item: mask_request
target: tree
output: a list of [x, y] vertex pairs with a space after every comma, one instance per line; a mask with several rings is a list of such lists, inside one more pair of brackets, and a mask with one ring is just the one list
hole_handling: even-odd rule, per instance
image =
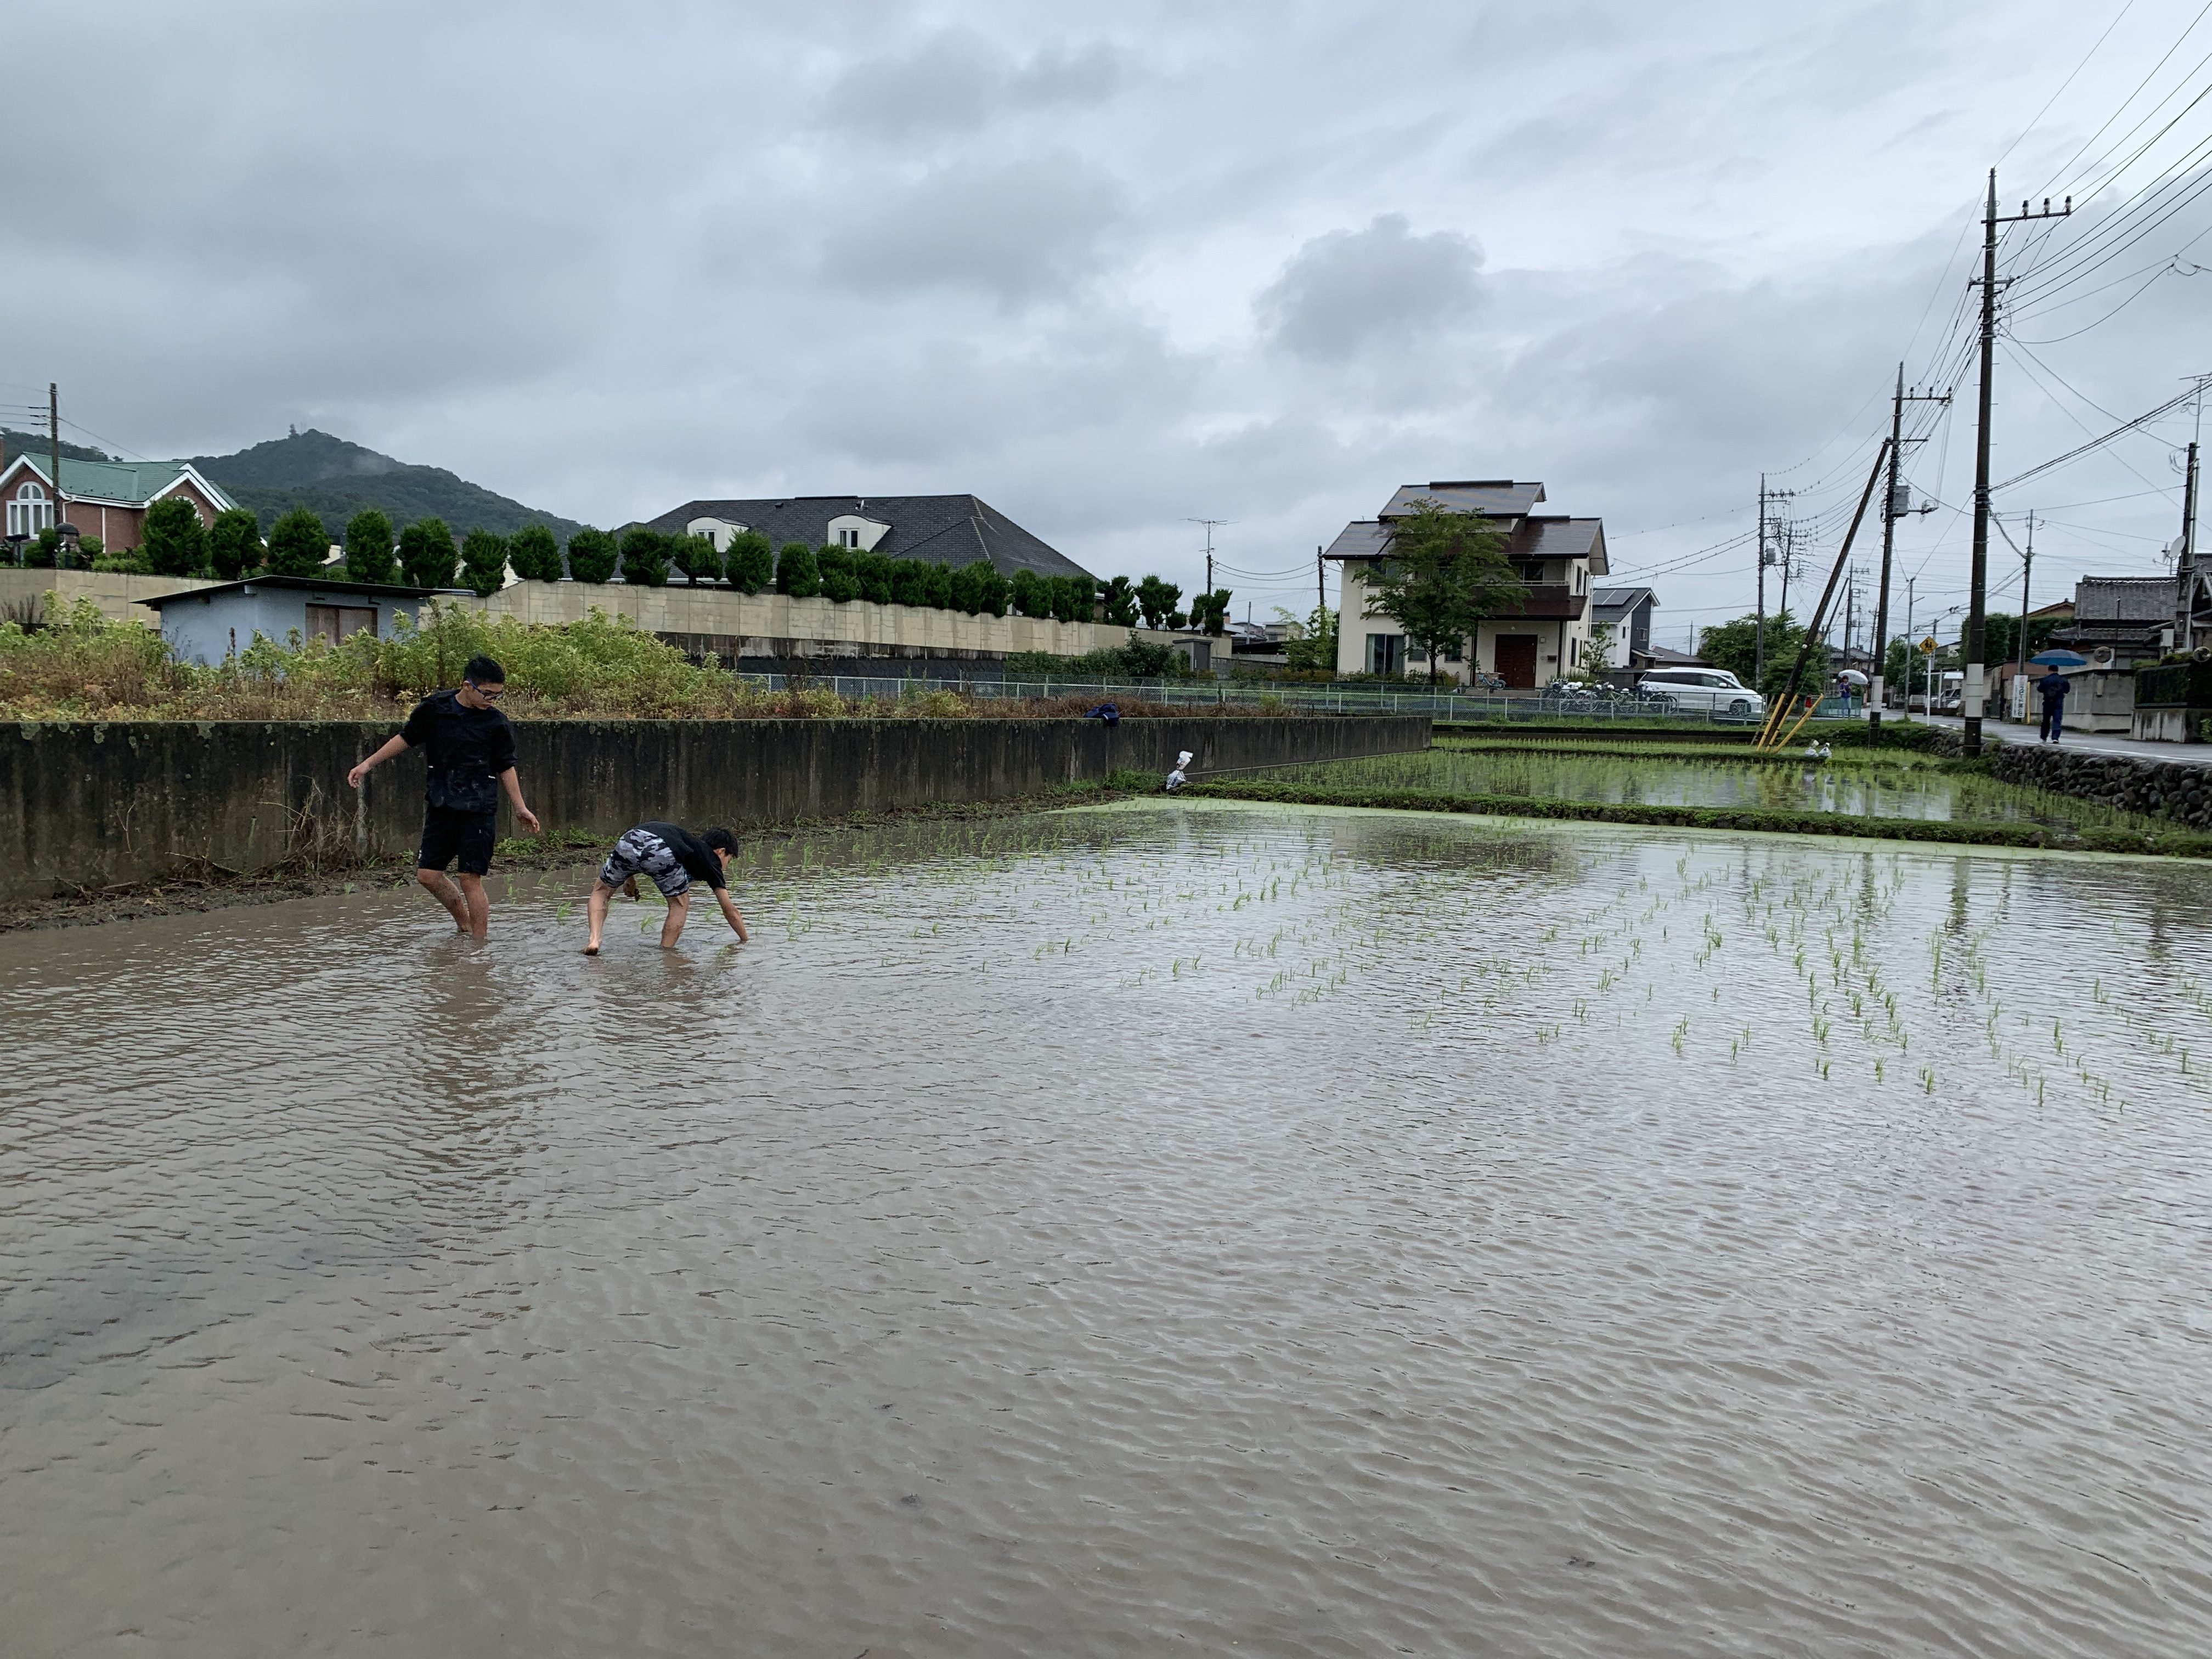
[[747, 594], [757, 594], [772, 586], [775, 578], [775, 557], [771, 544], [759, 532], [748, 531], [733, 538], [727, 550], [725, 563], [726, 577], [734, 587]]
[[928, 606], [932, 567], [921, 562], [914, 560], [894, 560], [891, 575], [891, 596], [893, 603], [911, 607], [921, 608]]
[[208, 533], [208, 568], [219, 580], [234, 580], [262, 564], [264, 547], [257, 514], [249, 507], [233, 507], [218, 514]]
[[[210, 550], [209, 532], [192, 501], [181, 495], [171, 494], [151, 503], [147, 509], [142, 531], [142, 550], [150, 569], [156, 574], [181, 577], [196, 575], [207, 566]], [[253, 549], [258, 553], [258, 521], [249, 511], [244, 515], [253, 530]]]
[[1194, 597], [1191, 607], [1192, 625], [1212, 635], [1219, 635], [1225, 632], [1228, 611], [1231, 596], [1231, 590], [1223, 588]]
[[1155, 575], [1147, 574], [1136, 585], [1135, 599], [1146, 627], [1157, 629], [1167, 627], [1180, 601], [1182, 590]]
[[820, 591], [820, 571], [814, 550], [801, 542], [793, 541], [784, 545], [777, 560], [776, 580], [778, 591], [794, 598], [817, 597]]
[[825, 544], [815, 554], [818, 595], [837, 604], [854, 602], [864, 597], [860, 576], [850, 550], [840, 545]]
[[1285, 625], [1285, 652], [1289, 670], [1298, 672], [1334, 672], [1338, 653], [1338, 613], [1322, 605], [1312, 611], [1303, 623], [1297, 620], [1287, 611], [1278, 607], [1274, 616]]
[[393, 532], [388, 517], [377, 508], [368, 508], [356, 514], [347, 524], [344, 533], [345, 566], [348, 579], [355, 582], [389, 585], [397, 576]]
[[621, 539], [621, 580], [628, 584], [656, 587], [665, 586], [670, 569], [671, 538], [645, 526], [636, 526], [624, 532]]
[[1616, 630], [1613, 623], [1593, 622], [1582, 652], [1581, 665], [1586, 676], [1593, 677], [1609, 665], [1609, 656]]
[[1102, 584], [1100, 590], [1103, 621], [1108, 624], [1128, 628], [1136, 627], [1139, 616], [1133, 585], [1126, 575], [1117, 575]]
[[1391, 524], [1388, 554], [1371, 568], [1367, 582], [1375, 611], [1397, 623], [1411, 643], [1428, 656], [1431, 685], [1437, 680], [1436, 660], [1440, 653], [1474, 637], [1481, 621], [1525, 599], [1528, 590], [1505, 557], [1507, 532], [1478, 514], [1449, 511], [1433, 499], [1413, 501], [1412, 512]]
[[620, 556], [619, 543], [610, 532], [587, 527], [577, 531], [572, 537], [567, 548], [567, 561], [570, 576], [578, 582], [605, 584], [613, 579]]
[[550, 582], [559, 581], [562, 574], [560, 547], [551, 530], [544, 525], [532, 524], [520, 529], [507, 542], [507, 562], [520, 580]]
[[717, 583], [723, 578], [724, 557], [710, 538], [703, 535], [690, 534], [672, 539], [672, 553], [676, 567], [694, 581], [699, 583]]
[[1051, 579], [1049, 612], [1057, 620], [1066, 623], [1087, 623], [1094, 619], [1096, 602], [1096, 584], [1090, 577], [1070, 577]]
[[1051, 616], [1051, 590], [1049, 586], [1031, 570], [1018, 570], [1011, 580], [1011, 595], [1014, 607], [1019, 614], [1029, 617], [1046, 618]]
[[[1789, 611], [1769, 614], [1765, 621], [1765, 665], [1764, 677], [1755, 685], [1758, 629], [1755, 614], [1705, 629], [1699, 636], [1699, 654], [1713, 665], [1735, 674], [1738, 679], [1771, 698], [1779, 696], [1788, 684], [1790, 671], [1807, 633]], [[1824, 646], [1811, 652], [1798, 685], [1801, 693], [1818, 692], [1828, 681], [1830, 659]]]
[[273, 575], [299, 578], [311, 577], [320, 572], [327, 559], [330, 544], [328, 532], [314, 512], [298, 507], [281, 516], [270, 528], [266, 558], [267, 569]]
[[407, 584], [425, 588], [446, 588], [453, 586], [457, 553], [450, 531], [441, 519], [427, 518], [412, 522], [401, 532], [398, 540], [398, 560]]
[[507, 554], [507, 538], [478, 526], [469, 531], [460, 550], [465, 584], [482, 598], [497, 592], [503, 583]]

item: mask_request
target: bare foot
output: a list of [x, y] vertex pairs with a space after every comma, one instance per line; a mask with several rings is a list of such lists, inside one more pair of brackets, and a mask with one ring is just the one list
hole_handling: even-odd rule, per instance
[[599, 954], [601, 946], [598, 944], [592, 943], [586, 945], [584, 949], [584, 953], [587, 956], [595, 956]]

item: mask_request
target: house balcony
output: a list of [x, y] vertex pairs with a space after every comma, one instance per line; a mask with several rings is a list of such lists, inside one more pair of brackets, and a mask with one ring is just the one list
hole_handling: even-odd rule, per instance
[[1589, 593], [1576, 593], [1568, 583], [1531, 583], [1527, 586], [1525, 599], [1518, 608], [1503, 607], [1493, 619], [1499, 622], [1525, 620], [1578, 621], [1585, 617], [1590, 601]]

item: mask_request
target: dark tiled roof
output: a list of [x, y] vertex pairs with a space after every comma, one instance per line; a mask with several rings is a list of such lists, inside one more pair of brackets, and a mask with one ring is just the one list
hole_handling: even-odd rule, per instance
[[2075, 617], [2080, 623], [2113, 622], [2170, 623], [2176, 604], [2176, 586], [2171, 577], [2083, 577], [2078, 581], [2075, 594]]
[[777, 547], [795, 540], [817, 548], [828, 542], [830, 520], [841, 516], [854, 515], [891, 526], [873, 550], [892, 557], [917, 558], [957, 567], [987, 558], [1002, 575], [1025, 569], [1043, 576], [1088, 576], [1091, 574], [971, 494], [904, 497], [830, 496], [745, 500], [695, 500], [647, 522], [652, 529], [680, 535], [691, 520], [715, 517], [762, 532]]
[[1693, 653], [1686, 653], [1659, 646], [1650, 646], [1632, 654], [1647, 659], [1651, 666], [1711, 666], [1709, 660]]
[[1425, 484], [1400, 485], [1379, 516], [1386, 519], [1411, 514], [1417, 501], [1431, 498], [1448, 508], [1497, 516], [1523, 517], [1546, 498], [1542, 483], [1504, 480], [1475, 480], [1472, 481], [1437, 481]]
[[[1512, 526], [1506, 556], [1517, 560], [1588, 557], [1594, 574], [1604, 574], [1607, 561], [1601, 519], [1528, 518]], [[1325, 551], [1324, 556], [1331, 559], [1376, 558], [1388, 552], [1389, 525], [1379, 521], [1354, 521], [1348, 524]]]

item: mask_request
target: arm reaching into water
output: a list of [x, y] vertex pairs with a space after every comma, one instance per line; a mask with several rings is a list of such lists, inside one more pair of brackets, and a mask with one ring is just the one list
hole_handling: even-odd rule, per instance
[[749, 943], [749, 934], [740, 912], [726, 889], [716, 889], [716, 896], [722, 912], [742, 943]]

